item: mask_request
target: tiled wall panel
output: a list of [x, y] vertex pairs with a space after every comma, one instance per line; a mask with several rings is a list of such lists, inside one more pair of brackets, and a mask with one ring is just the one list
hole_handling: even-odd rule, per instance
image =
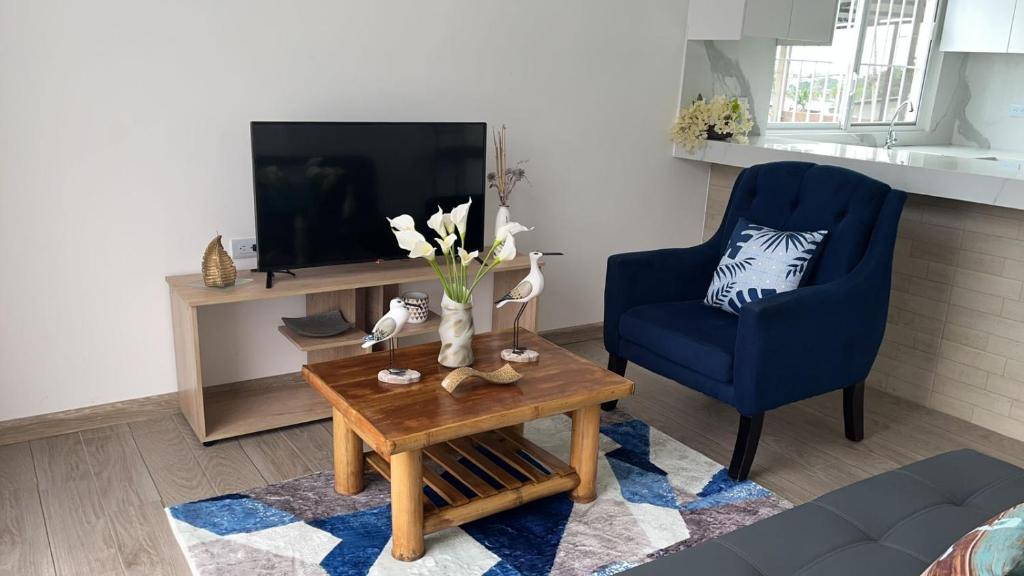
[[[867, 383], [875, 387], [1024, 441], [1024, 211], [910, 194], [901, 221], [894, 262], [892, 291], [885, 340]], [[709, 239], [720, 223], [739, 168], [716, 165], [712, 167], [703, 236]]]

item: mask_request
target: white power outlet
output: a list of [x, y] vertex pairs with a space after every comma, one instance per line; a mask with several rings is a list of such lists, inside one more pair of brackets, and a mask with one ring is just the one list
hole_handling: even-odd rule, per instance
[[257, 249], [256, 238], [235, 238], [230, 240], [231, 256], [233, 260], [253, 259], [257, 257]]
[[1024, 117], [1024, 103], [1015, 103], [1010, 105], [1009, 110], [1009, 116], [1011, 117], [1020, 118]]

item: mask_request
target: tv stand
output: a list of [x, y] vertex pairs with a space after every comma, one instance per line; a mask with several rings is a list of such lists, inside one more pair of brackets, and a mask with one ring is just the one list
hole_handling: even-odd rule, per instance
[[273, 279], [275, 273], [285, 274], [289, 275], [294, 278], [296, 277], [296, 274], [290, 270], [284, 269], [286, 270], [270, 270], [266, 271], [266, 277], [265, 288], [270, 290], [273, 286]]
[[[331, 406], [302, 379], [297, 365], [294, 372], [232, 383], [204, 386], [202, 364], [211, 360], [202, 356], [199, 308], [211, 306], [298, 296], [304, 296], [306, 315], [338, 310], [354, 325], [349, 331], [331, 338], [305, 338], [281, 326], [276, 327], [282, 336], [282, 346], [292, 345], [306, 354], [306, 363], [322, 362], [367, 353], [360, 347], [364, 335], [387, 310], [390, 299], [399, 296], [400, 284], [436, 280], [432, 269], [420, 260], [393, 260], [304, 269], [299, 277], [277, 276], [273, 290], [266, 290], [257, 282], [238, 283], [225, 289], [204, 287], [201, 273], [166, 277], [169, 286], [179, 402], [183, 413], [200, 441], [207, 445], [214, 441], [331, 417]], [[493, 295], [478, 290], [476, 301], [481, 308], [515, 287], [529, 269], [529, 257], [524, 255], [498, 266], [493, 273]], [[507, 306], [491, 311], [492, 331], [512, 328], [518, 307]], [[401, 336], [433, 335], [436, 339], [440, 318], [432, 312], [426, 323], [406, 326]], [[534, 330], [536, 325], [537, 300], [529, 304], [520, 322], [522, 328]], [[263, 271], [239, 271], [238, 279], [256, 279]], [[471, 273], [479, 266], [473, 263]]]

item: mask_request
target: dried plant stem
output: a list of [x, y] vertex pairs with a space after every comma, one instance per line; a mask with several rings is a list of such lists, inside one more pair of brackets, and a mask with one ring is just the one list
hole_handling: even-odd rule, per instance
[[506, 143], [506, 126], [502, 125], [501, 130], [494, 134], [495, 144], [495, 154], [498, 196], [501, 205], [507, 205], [509, 194], [506, 172], [506, 163], [507, 161], [505, 143]]

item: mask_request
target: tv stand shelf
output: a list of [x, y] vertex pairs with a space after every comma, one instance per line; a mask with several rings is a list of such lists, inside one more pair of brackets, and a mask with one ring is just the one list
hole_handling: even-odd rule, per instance
[[302, 335], [295, 332], [287, 326], [278, 326], [278, 331], [300, 351], [307, 352], [332, 349], [334, 348], [361, 345], [368, 332], [358, 329], [350, 329], [339, 335], [328, 337], [311, 337]]
[[[253, 281], [222, 289], [203, 286], [201, 273], [166, 277], [170, 292], [176, 368], [181, 410], [201, 442], [208, 442], [330, 417], [330, 406], [302, 380], [299, 371], [241, 382], [203, 386], [198, 308], [208, 306], [305, 295], [307, 315], [339, 309], [354, 328], [332, 338], [310, 338], [301, 336], [282, 326], [277, 327], [284, 338], [306, 354], [308, 363], [321, 362], [370, 352], [360, 347], [363, 337], [387, 310], [389, 300], [398, 295], [400, 284], [436, 279], [430, 267], [418, 260], [399, 260], [297, 270], [296, 277], [276, 276], [273, 288], [266, 290], [257, 273], [239, 272], [238, 279], [253, 278]], [[494, 294], [500, 296], [516, 285], [529, 267], [529, 257], [522, 256], [496, 267], [493, 273]], [[436, 333], [441, 318], [432, 311], [423, 324], [407, 324], [402, 337]], [[492, 309], [492, 330], [511, 328], [518, 306], [507, 306], [501, 309]], [[536, 300], [528, 306], [520, 323], [524, 328], [534, 330], [536, 326]], [[477, 302], [494, 301], [481, 295]]]
[[[326, 350], [340, 347], [361, 346], [368, 331], [361, 330], [353, 328], [339, 335], [331, 337], [309, 337], [297, 333], [286, 326], [282, 325], [277, 328], [297, 349], [303, 352]], [[440, 316], [431, 310], [426, 321], [418, 324], [407, 323], [399, 336], [399, 340], [407, 337], [436, 332], [440, 324]]]

